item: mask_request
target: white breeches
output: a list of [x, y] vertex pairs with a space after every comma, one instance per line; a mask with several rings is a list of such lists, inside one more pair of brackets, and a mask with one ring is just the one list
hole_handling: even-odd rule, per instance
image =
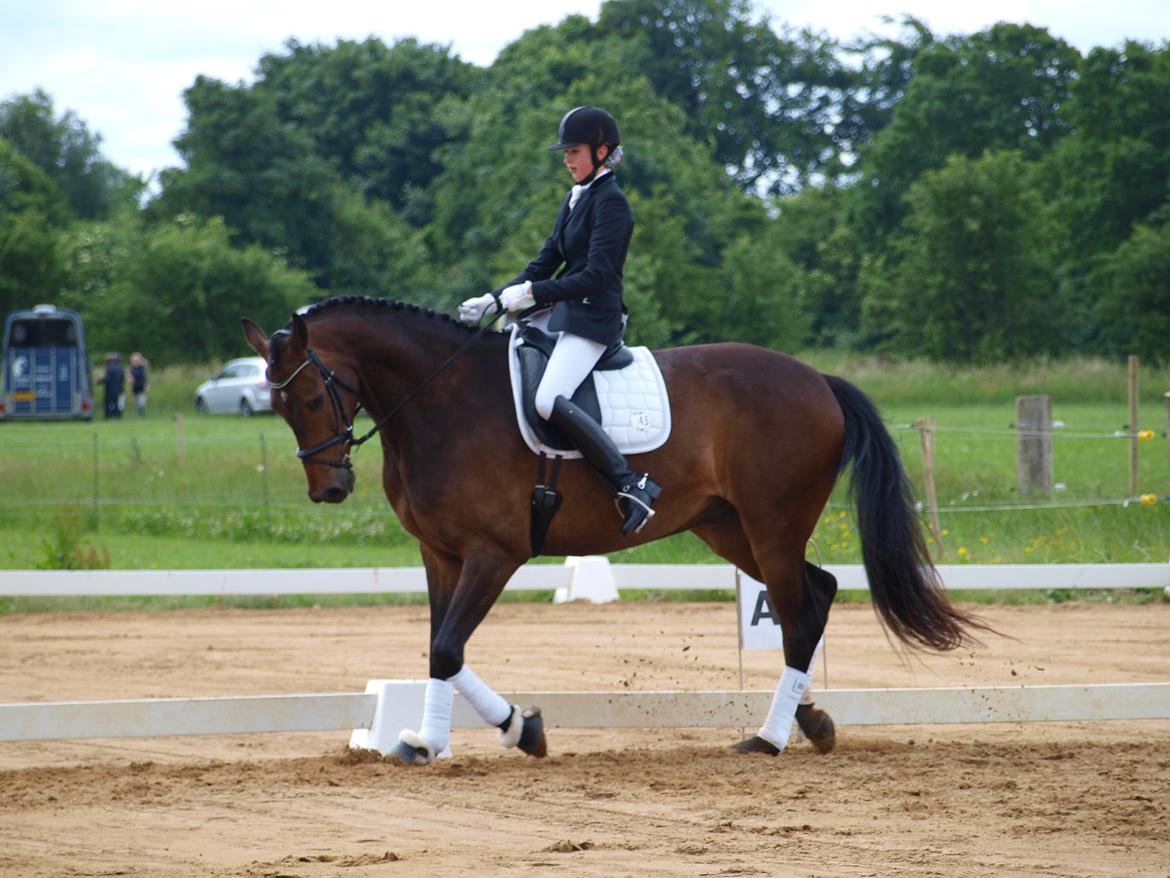
[[606, 345], [592, 340], [561, 331], [535, 396], [535, 407], [541, 418], [548, 420], [551, 415], [556, 398], [562, 395], [569, 399], [588, 376], [606, 350]]

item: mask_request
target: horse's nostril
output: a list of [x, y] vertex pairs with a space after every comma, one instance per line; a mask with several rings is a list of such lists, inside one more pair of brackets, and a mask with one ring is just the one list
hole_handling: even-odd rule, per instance
[[328, 503], [340, 503], [346, 498], [347, 492], [343, 489], [339, 487], [329, 487], [323, 494], [322, 499]]

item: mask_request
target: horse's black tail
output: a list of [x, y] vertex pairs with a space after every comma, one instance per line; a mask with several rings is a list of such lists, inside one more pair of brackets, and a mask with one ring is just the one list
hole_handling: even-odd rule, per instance
[[860, 390], [839, 377], [825, 376], [845, 417], [845, 437], [840, 469], [852, 464], [851, 496], [856, 503], [864, 564], [873, 601], [882, 621], [900, 640], [912, 646], [949, 650], [973, 641], [968, 629], [986, 627], [982, 622], [950, 605], [928, 552], [907, 477], [901, 465], [897, 447], [872, 402]]

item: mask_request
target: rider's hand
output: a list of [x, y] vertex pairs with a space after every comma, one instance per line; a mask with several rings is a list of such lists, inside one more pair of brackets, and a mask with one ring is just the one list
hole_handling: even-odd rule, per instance
[[459, 321], [469, 326], [477, 324], [489, 308], [495, 305], [495, 298], [491, 293], [469, 299], [459, 305]]
[[536, 304], [532, 292], [532, 284], [529, 280], [525, 282], [507, 287], [500, 292], [500, 300], [503, 307], [510, 312], [523, 310]]

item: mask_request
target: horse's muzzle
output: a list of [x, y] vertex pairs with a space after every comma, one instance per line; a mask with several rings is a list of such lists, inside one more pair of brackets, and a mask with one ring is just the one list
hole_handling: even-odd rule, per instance
[[344, 485], [333, 484], [320, 491], [309, 491], [310, 500], [316, 503], [323, 502], [336, 504], [344, 501], [353, 491], [355, 483], [355, 477], [352, 470], [344, 470]]
[[334, 486], [327, 489], [321, 496], [321, 501], [329, 503], [341, 503], [349, 494], [341, 487]]

